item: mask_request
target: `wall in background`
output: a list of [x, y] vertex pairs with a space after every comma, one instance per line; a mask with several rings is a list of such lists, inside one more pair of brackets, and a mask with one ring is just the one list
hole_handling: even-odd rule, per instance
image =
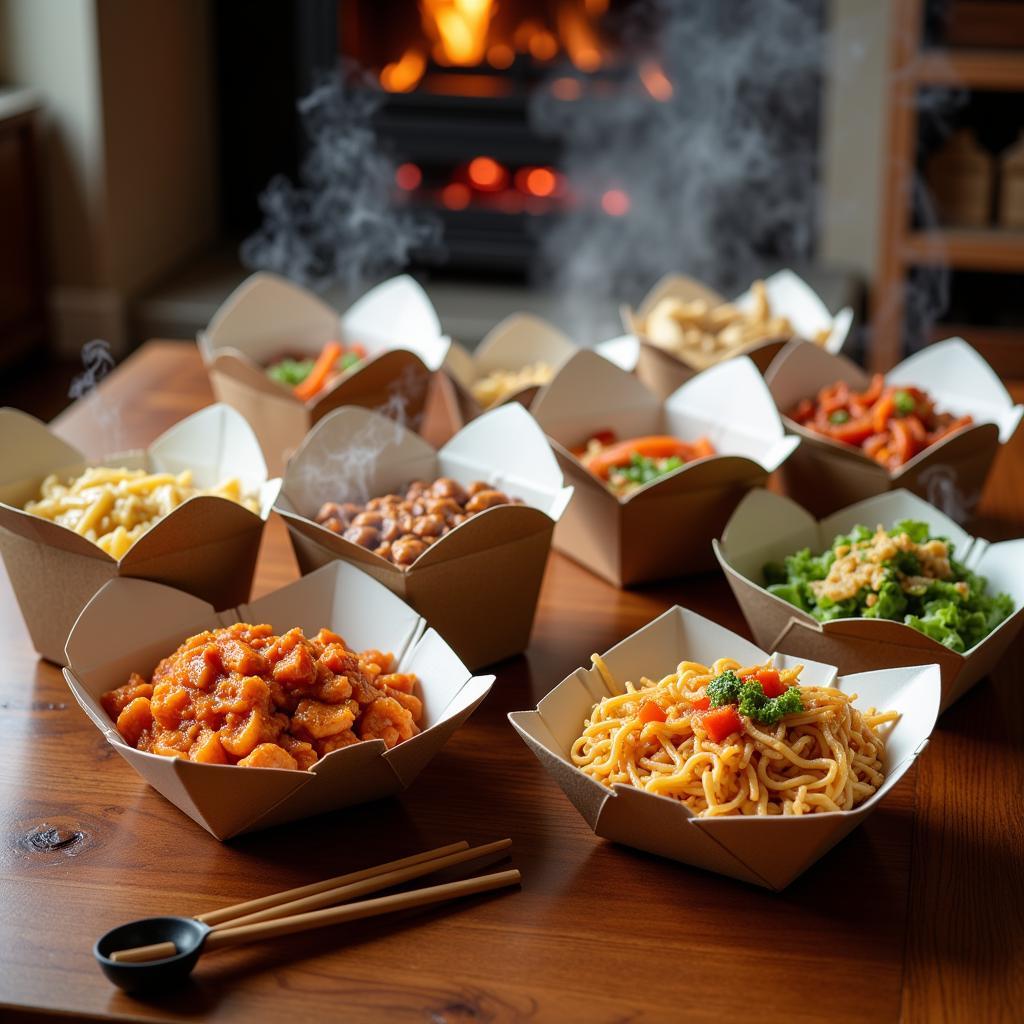
[[887, 122], [888, 70], [891, 14], [889, 0], [829, 0], [829, 29], [823, 109], [822, 190], [820, 257], [827, 263], [857, 271], [869, 282], [875, 279], [879, 251]]
[[51, 321], [54, 346], [63, 353], [76, 353], [87, 340], [101, 336], [122, 352], [130, 338], [126, 312], [134, 295], [209, 243], [218, 231], [209, 8], [205, 0], [0, 0], [0, 81], [34, 87], [41, 93], [47, 113], [44, 149]]

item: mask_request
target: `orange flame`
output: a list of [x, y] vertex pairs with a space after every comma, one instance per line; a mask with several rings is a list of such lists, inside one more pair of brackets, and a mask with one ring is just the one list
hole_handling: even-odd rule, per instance
[[559, 31], [569, 56], [573, 63], [581, 72], [594, 72], [601, 66], [602, 56], [600, 43], [593, 29], [588, 15], [572, 3], [566, 2], [561, 4], [558, 10], [558, 21]]
[[658, 63], [653, 60], [647, 60], [640, 64], [639, 75], [641, 81], [652, 98], [660, 102], [667, 102], [672, 98], [674, 91], [672, 83]]
[[457, 66], [472, 66], [482, 63], [486, 55], [489, 26], [495, 11], [494, 0], [420, 0], [421, 15], [427, 31], [436, 36], [441, 46], [444, 63]]
[[380, 82], [384, 89], [390, 92], [408, 92], [413, 90], [418, 84], [423, 75], [426, 68], [426, 58], [422, 51], [415, 47], [411, 47], [398, 61], [386, 65], [380, 72]]

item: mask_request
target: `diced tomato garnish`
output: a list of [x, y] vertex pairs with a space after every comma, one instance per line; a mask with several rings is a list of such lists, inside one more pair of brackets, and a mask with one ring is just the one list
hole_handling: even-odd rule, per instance
[[702, 717], [702, 724], [710, 739], [719, 744], [728, 737], [742, 728], [742, 722], [735, 705], [730, 704], [707, 712]]
[[638, 714], [639, 720], [645, 724], [652, 722], [665, 722], [667, 719], [667, 714], [656, 702], [649, 700], [642, 704]]
[[756, 679], [760, 682], [766, 697], [773, 698], [778, 696], [787, 691], [781, 680], [780, 673], [774, 669], [762, 669], [755, 673]]
[[707, 711], [710, 707], [710, 699], [707, 695], [703, 697], [691, 699], [691, 704], [694, 709], [700, 711]]

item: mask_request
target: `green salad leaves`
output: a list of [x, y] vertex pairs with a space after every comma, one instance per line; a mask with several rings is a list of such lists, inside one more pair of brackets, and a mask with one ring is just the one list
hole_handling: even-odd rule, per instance
[[[953, 559], [953, 546], [943, 538], [931, 538], [927, 523], [905, 519], [886, 531], [875, 531], [858, 524], [846, 535], [837, 536], [828, 550], [816, 556], [807, 548], [786, 557], [782, 564], [768, 563], [763, 569], [767, 590], [822, 621], [852, 617], [877, 618], [901, 621], [960, 654], [970, 650], [1015, 611], [1010, 595], [986, 593], [987, 581]], [[894, 538], [896, 544], [887, 543], [885, 538]]]

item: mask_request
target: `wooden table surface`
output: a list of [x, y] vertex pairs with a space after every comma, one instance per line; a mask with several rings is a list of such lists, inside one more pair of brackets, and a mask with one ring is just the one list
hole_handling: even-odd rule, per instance
[[[717, 574], [632, 592], [619, 592], [560, 556], [551, 557], [529, 652], [497, 666], [497, 684], [488, 699], [403, 796], [219, 843], [146, 785], [110, 747], [74, 703], [56, 667], [36, 660], [5, 576], [0, 577], [0, 951], [0, 1020], [78, 1015], [91, 1019], [425, 1021], [631, 1021], [753, 1019], [767, 1021], [997, 1021], [1024, 1017], [1024, 873], [1021, 869], [1024, 783], [1021, 647], [940, 721], [926, 754], [870, 819], [780, 895], [598, 840], [507, 724], [507, 711], [530, 708], [566, 674], [678, 601], [749, 636], [724, 580]], [[192, 914], [459, 839], [486, 841], [508, 835], [513, 839], [511, 863], [523, 872], [522, 890], [480, 897], [444, 910], [423, 910], [209, 955], [183, 990], [159, 999], [133, 999], [110, 986], [90, 955], [93, 939], [114, 925], [152, 914]], [[190, 344], [150, 342], [57, 423], [59, 432], [93, 456], [146, 443], [212, 398], [197, 354]], [[1024, 532], [1024, 437], [1019, 436], [1000, 456], [984, 500], [984, 535], [1004, 537]], [[297, 575], [283, 525], [270, 522], [256, 578], [259, 594], [278, 587]]]

